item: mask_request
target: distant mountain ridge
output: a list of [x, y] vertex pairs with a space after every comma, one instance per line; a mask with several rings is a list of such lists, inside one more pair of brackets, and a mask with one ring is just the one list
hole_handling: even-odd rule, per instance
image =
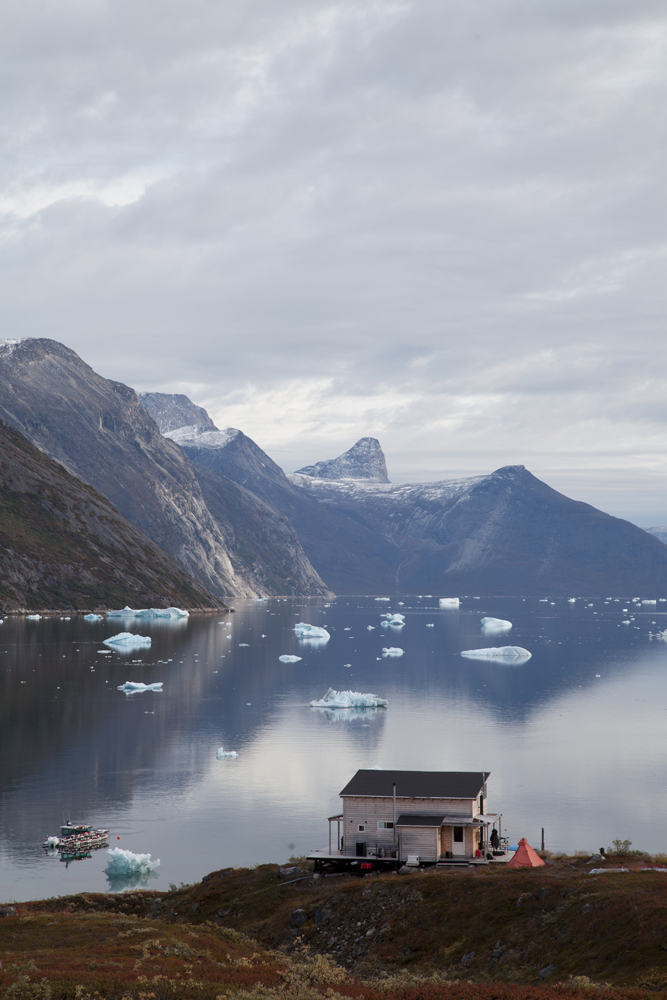
[[0, 419], [0, 607], [4, 613], [14, 610], [77, 609], [166, 606], [223, 610], [223, 602], [215, 598], [150, 539], [124, 519], [105, 498], [34, 447], [24, 436]]
[[632, 593], [667, 594], [667, 547], [635, 525], [559, 494], [521, 466], [502, 467], [489, 475], [419, 484], [390, 484], [380, 443], [374, 438], [363, 439], [337, 459], [310, 465], [288, 476], [252, 440], [238, 430], [212, 431], [193, 425], [168, 432], [196, 464], [211, 468], [251, 490], [285, 513], [297, 531], [308, 558], [324, 581], [339, 594], [419, 593], [496, 595], [627, 596]]
[[[210, 591], [219, 596], [252, 596], [269, 593], [322, 594], [330, 593], [309, 562], [289, 521], [269, 504], [230, 481], [209, 474], [202, 480], [182, 449], [163, 436], [132, 388], [99, 376], [74, 352], [54, 340], [29, 339], [22, 341], [0, 341], [0, 416], [75, 476], [101, 492], [129, 522], [140, 529]], [[185, 397], [177, 397], [170, 408], [189, 415], [200, 410]]]
[[186, 396], [182, 394], [171, 394], [155, 392], [139, 392], [138, 397], [142, 405], [157, 424], [159, 429], [162, 434], [187, 425], [203, 426], [215, 430], [217, 429], [205, 409], [196, 405]]

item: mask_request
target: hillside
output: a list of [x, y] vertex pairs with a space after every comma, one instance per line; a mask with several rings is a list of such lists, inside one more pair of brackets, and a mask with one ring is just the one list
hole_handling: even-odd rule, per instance
[[413, 1000], [538, 1000], [595, 995], [600, 1000], [639, 1000], [667, 989], [665, 874], [653, 871], [592, 876], [580, 858], [569, 858], [537, 870], [467, 869], [380, 875], [312, 877], [307, 871], [264, 864], [253, 869], [223, 869], [206, 876], [200, 883], [163, 893], [137, 890], [115, 895], [91, 893], [17, 905], [0, 923], [0, 986], [19, 996], [21, 974], [26, 995], [37, 997], [40, 979], [62, 998], [96, 992], [102, 997], [180, 997], [318, 1000], [321, 996]]
[[67, 472], [63, 467], [40, 452], [14, 429], [0, 420], [0, 606], [3, 612], [28, 608], [36, 610], [136, 606], [178, 606], [220, 609], [225, 606], [139, 530], [127, 522], [103, 496]]

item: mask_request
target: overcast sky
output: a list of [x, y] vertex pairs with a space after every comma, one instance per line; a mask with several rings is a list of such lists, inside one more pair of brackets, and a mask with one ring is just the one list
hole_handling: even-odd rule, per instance
[[133, 0], [4, 0], [0, 17], [1, 134], [0, 336], [51, 336], [73, 348], [100, 373], [142, 389], [185, 392], [208, 409], [220, 427], [240, 426], [288, 470], [341, 453], [363, 434], [381, 438], [393, 481], [419, 481], [485, 472], [519, 462], [560, 490], [642, 524], [667, 524], [666, 267], [667, 7], [656, 0]]

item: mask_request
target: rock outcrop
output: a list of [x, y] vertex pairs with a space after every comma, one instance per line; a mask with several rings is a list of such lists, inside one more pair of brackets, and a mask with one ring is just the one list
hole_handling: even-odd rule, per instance
[[331, 480], [349, 479], [360, 480], [368, 480], [389, 483], [385, 457], [378, 440], [372, 437], [362, 437], [350, 449], [335, 459], [324, 461], [296, 470], [301, 474], [320, 479]]
[[199, 425], [216, 431], [215, 425], [205, 409], [196, 405], [185, 394], [172, 394], [156, 392], [141, 392], [137, 394], [142, 405], [157, 424], [162, 435], [186, 425]]

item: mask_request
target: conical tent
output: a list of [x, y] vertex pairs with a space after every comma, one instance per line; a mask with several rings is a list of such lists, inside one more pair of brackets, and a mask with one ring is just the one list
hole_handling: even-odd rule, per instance
[[523, 838], [519, 841], [518, 848], [510, 862], [506, 866], [507, 868], [516, 867], [537, 867], [545, 865], [545, 862], [528, 843], [526, 839]]

